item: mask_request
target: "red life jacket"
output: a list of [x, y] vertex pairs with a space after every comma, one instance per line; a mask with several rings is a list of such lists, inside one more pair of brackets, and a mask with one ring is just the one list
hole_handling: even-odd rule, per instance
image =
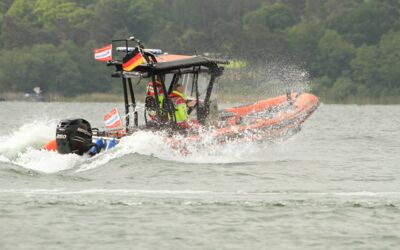
[[[155, 95], [154, 93], [153, 82], [149, 82], [147, 87], [146, 94], [147, 95], [154, 97]], [[159, 97], [163, 96], [164, 94], [163, 87], [162, 89], [162, 84], [158, 81], [156, 81], [157, 87], [157, 93]]]
[[[147, 86], [146, 93], [146, 99], [145, 101], [147, 106], [146, 108], [148, 117], [149, 115], [150, 120], [155, 121], [156, 119], [156, 112], [155, 108], [157, 108], [153, 105], [156, 105], [154, 100], [155, 96], [153, 85], [153, 82], [149, 82]], [[164, 92], [162, 86], [162, 84], [158, 81], [156, 81], [157, 86], [158, 100], [161, 109], [164, 98]], [[150, 97], [150, 100], [147, 99]]]
[[176, 91], [173, 91], [169, 96], [170, 99], [174, 105], [175, 109], [175, 113], [176, 123], [178, 127], [186, 129], [191, 127], [188, 123], [188, 119], [189, 117], [187, 112], [188, 110], [186, 102], [184, 99], [184, 95], [183, 94]]
[[186, 103], [183, 97], [182, 98], [183, 94], [179, 95], [180, 93], [176, 91], [173, 91], [170, 95], [169, 93], [169, 98], [171, 99], [175, 106], [177, 106], [181, 104], [186, 104]]

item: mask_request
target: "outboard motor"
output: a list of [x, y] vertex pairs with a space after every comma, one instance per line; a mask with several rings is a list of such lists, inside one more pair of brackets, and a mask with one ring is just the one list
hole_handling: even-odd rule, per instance
[[85, 152], [89, 151], [92, 146], [95, 146], [92, 142], [92, 133], [91, 126], [89, 122], [83, 119], [66, 119], [68, 120], [63, 120], [57, 125], [56, 136], [57, 151], [61, 154], [65, 154], [74, 153], [82, 156]]

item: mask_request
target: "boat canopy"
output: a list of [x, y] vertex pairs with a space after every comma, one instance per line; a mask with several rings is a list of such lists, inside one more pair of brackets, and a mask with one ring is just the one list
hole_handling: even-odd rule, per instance
[[226, 61], [215, 59], [211, 59], [206, 57], [200, 56], [190, 56], [170, 55], [161, 55], [163, 56], [156, 57], [158, 62], [154, 66], [154, 70], [158, 73], [164, 72], [166, 71], [181, 70], [184, 68], [188, 68], [192, 67], [203, 66], [208, 68], [212, 68], [217, 67], [218, 64], [228, 64], [228, 62]]
[[[230, 63], [226, 60], [214, 59], [203, 56], [193, 56], [170, 54], [162, 54], [154, 57], [156, 61], [152, 64], [142, 64], [135, 68], [134, 72], [142, 73], [163, 74], [168, 73], [174, 71], [179, 71], [183, 72], [185, 69], [189, 69], [195, 67], [204, 67], [210, 69], [217, 69], [219, 64], [224, 65]], [[117, 71], [122, 71], [122, 63], [115, 63], [117, 67]]]
[[[138, 128], [138, 113], [136, 109], [136, 100], [131, 77], [150, 78], [150, 82], [160, 81], [161, 85], [153, 84], [154, 92], [154, 96], [146, 96], [144, 120], [147, 127], [168, 128], [176, 128], [175, 108], [169, 96], [174, 86], [180, 81], [183, 85], [189, 101], [196, 103], [192, 109], [197, 119], [201, 124], [205, 124], [211, 110], [216, 104], [216, 88], [214, 88], [217, 78], [223, 74], [224, 69], [223, 65], [229, 64], [229, 61], [225, 60], [215, 59], [199, 55], [182, 55], [162, 53], [155, 53], [154, 50], [145, 49], [139, 40], [132, 37], [127, 39], [113, 40], [113, 42], [125, 42], [125, 49], [118, 49], [126, 55], [135, 50], [128, 46], [128, 41], [135, 41], [138, 45], [136, 48], [140, 50], [146, 62], [137, 66], [131, 71], [127, 71], [123, 70], [122, 62], [118, 60], [107, 62], [108, 66], [115, 66], [115, 72], [111, 75], [122, 79], [124, 97], [126, 122], [125, 126], [127, 134], [131, 131], [129, 115], [132, 107], [134, 118], [134, 126]], [[156, 118], [151, 121], [147, 119], [146, 111], [148, 107], [156, 111]], [[163, 102], [159, 103], [158, 88], [161, 88], [160, 94], [163, 98]], [[191, 111], [189, 110], [189, 116]]]

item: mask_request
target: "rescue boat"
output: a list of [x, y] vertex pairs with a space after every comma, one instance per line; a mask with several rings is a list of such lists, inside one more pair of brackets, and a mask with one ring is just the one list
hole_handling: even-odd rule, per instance
[[[124, 124], [119, 123], [123, 128], [103, 130], [92, 129], [89, 122], [83, 119], [72, 119], [62, 120], [57, 127], [56, 139], [48, 143], [45, 148], [49, 150], [55, 150], [63, 154], [69, 153], [84, 154], [88, 152], [92, 155], [98, 153], [103, 149], [109, 149], [117, 145], [120, 138], [131, 135], [140, 130], [165, 131], [165, 141], [174, 148], [178, 148], [183, 144], [192, 144], [201, 141], [204, 135], [210, 137], [217, 143], [260, 141], [273, 140], [279, 138], [285, 138], [299, 131], [306, 119], [317, 109], [319, 102], [317, 97], [308, 93], [294, 93], [288, 92], [283, 95], [262, 100], [252, 104], [233, 107], [218, 111], [217, 93], [218, 78], [224, 73], [224, 66], [230, 63], [225, 60], [215, 59], [197, 55], [192, 56], [167, 54], [157, 50], [146, 50], [141, 42], [133, 37], [127, 39], [113, 40], [113, 44], [123, 42], [125, 47], [116, 47], [116, 51], [124, 53], [122, 60], [108, 60], [106, 65], [116, 67], [112, 77], [121, 78], [124, 92], [125, 116]], [[189, 111], [190, 120], [199, 125], [195, 129], [183, 130], [177, 127], [175, 116], [175, 108], [169, 97], [174, 87], [178, 83], [184, 86], [187, 100], [196, 103]], [[143, 118], [144, 124], [139, 126], [139, 113], [137, 109], [134, 89], [132, 82], [133, 78], [149, 80], [153, 89], [153, 96], [146, 96]], [[128, 46], [130, 42], [134, 42], [138, 45], [134, 47]], [[111, 49], [112, 45], [104, 48]]]

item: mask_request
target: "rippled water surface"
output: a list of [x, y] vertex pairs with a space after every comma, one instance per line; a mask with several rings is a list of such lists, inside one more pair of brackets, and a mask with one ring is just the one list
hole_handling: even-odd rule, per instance
[[287, 140], [273, 143], [217, 146], [200, 150], [195, 154], [181, 156], [164, 144], [158, 135], [147, 132], [141, 132], [125, 139], [114, 149], [91, 159], [42, 151], [40, 147], [54, 136], [56, 123], [60, 118], [85, 117], [95, 126], [102, 126], [102, 116], [117, 104], [26, 103], [6, 102], [0, 105], [0, 249], [260, 249], [397, 249], [400, 244], [400, 116], [400, 106], [356, 106], [322, 105], [304, 125], [300, 133]]

